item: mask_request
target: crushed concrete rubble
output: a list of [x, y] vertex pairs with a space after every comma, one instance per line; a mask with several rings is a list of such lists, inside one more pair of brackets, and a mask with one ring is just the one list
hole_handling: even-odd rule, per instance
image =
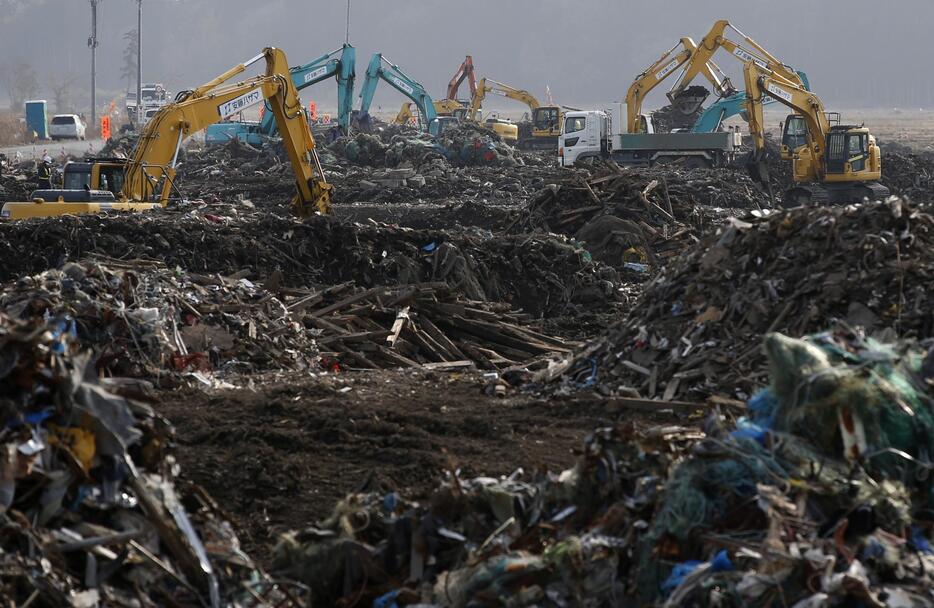
[[759, 337], [774, 330], [798, 337], [818, 330], [832, 319], [841, 319], [875, 332], [922, 338], [934, 336], [934, 302], [930, 285], [934, 270], [934, 221], [927, 207], [919, 207], [893, 197], [887, 201], [835, 208], [804, 208], [733, 220], [664, 268], [646, 287], [644, 295], [625, 320], [580, 351], [562, 379], [572, 387], [583, 384], [611, 392], [634, 390], [645, 396], [666, 400], [717, 394], [746, 398], [766, 375]]
[[713, 408], [702, 425], [638, 427], [631, 423], [597, 429], [585, 439], [576, 466], [559, 473], [516, 471], [510, 476], [465, 478], [453, 470], [424, 500], [392, 493], [353, 493], [336, 505], [331, 516], [308, 528], [284, 535], [275, 550], [274, 571], [307, 584], [316, 603], [336, 605], [352, 601], [387, 607], [411, 605], [446, 607], [489, 606], [800, 606], [858, 605], [879, 607], [926, 606], [934, 602], [934, 554], [930, 513], [934, 493], [929, 456], [934, 448], [934, 353], [914, 341], [884, 344], [842, 326], [836, 330], [799, 339], [768, 333], [763, 344], [769, 359], [771, 384], [744, 405], [745, 416], [735, 421]]
[[207, 606], [246, 605], [256, 598], [293, 605], [305, 593], [301, 586], [272, 580], [240, 549], [238, 538], [217, 505], [197, 486], [177, 483], [178, 468], [171, 454], [172, 428], [154, 412], [151, 385], [126, 379], [98, 380], [89, 358], [76, 338], [76, 320], [66, 315], [18, 321], [0, 312], [0, 338], [2, 345], [2, 474], [0, 478], [0, 518], [3, 522], [0, 550], [0, 596], [13, 606]]

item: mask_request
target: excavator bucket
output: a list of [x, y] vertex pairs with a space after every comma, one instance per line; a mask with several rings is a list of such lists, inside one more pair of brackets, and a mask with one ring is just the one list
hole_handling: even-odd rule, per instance
[[752, 180], [762, 187], [764, 191], [769, 191], [770, 187], [770, 177], [768, 165], [765, 154], [754, 151], [749, 153], [746, 160], [746, 168], [749, 175]]
[[317, 213], [324, 215], [330, 214], [331, 210], [331, 197], [333, 186], [325, 181], [321, 181], [309, 180], [309, 184], [312, 194], [312, 201], [303, 201], [299, 195], [295, 196], [292, 201], [292, 210], [295, 215], [301, 218], [305, 218], [313, 216]]
[[690, 86], [672, 99], [672, 105], [680, 112], [685, 115], [690, 115], [694, 114], [700, 110], [703, 104], [709, 96], [711, 92], [705, 87], [697, 85]]

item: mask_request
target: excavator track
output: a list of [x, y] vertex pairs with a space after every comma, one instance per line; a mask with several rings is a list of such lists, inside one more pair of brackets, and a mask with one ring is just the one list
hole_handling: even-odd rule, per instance
[[819, 185], [813, 184], [796, 186], [786, 191], [783, 199], [782, 206], [788, 208], [792, 207], [831, 204], [848, 204], [861, 202], [865, 200], [883, 200], [890, 195], [890, 190], [883, 185], [876, 182], [865, 182], [863, 183], [848, 183]]
[[865, 199], [872, 200], [883, 200], [891, 194], [890, 190], [885, 186], [876, 182], [869, 182], [855, 185], [850, 189], [854, 190], [854, 195], [858, 196], [859, 200]]
[[782, 199], [782, 207], [787, 208], [828, 204], [831, 200], [828, 191], [819, 185], [799, 185], [786, 190]]

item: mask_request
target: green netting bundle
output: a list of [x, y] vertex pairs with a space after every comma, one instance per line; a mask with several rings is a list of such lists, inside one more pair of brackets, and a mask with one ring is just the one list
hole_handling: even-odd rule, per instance
[[[919, 465], [888, 450], [894, 449], [925, 462], [934, 449], [934, 414], [931, 397], [920, 375], [923, 353], [911, 343], [889, 345], [843, 330], [796, 339], [777, 334], [766, 335], [765, 346], [772, 375], [771, 389], [777, 401], [773, 430], [789, 432], [807, 439], [828, 455], [845, 456], [852, 460], [865, 460], [870, 471], [878, 471], [890, 476], [901, 476]], [[842, 428], [852, 428], [856, 446], [845, 445]]]

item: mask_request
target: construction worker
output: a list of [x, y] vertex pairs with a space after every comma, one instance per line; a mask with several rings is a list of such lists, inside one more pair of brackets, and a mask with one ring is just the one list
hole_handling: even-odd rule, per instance
[[38, 185], [38, 189], [51, 189], [51, 177], [52, 173], [50, 156], [45, 155], [38, 167], [37, 173]]

